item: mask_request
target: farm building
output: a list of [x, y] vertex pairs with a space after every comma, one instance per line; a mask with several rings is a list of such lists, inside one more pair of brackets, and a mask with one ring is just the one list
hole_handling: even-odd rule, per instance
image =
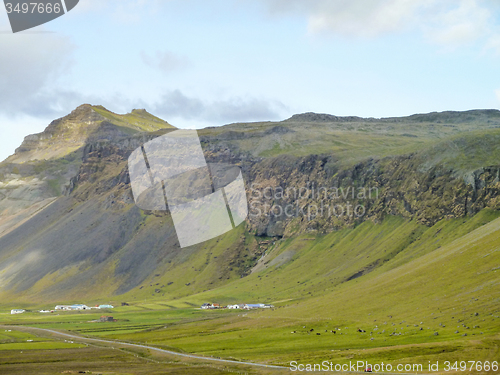
[[259, 304], [246, 304], [241, 308], [249, 310], [252, 309], [259, 309], [270, 308], [274, 307], [273, 305]]
[[67, 311], [68, 310], [72, 310], [70, 305], [56, 305], [55, 308], [55, 310], [63, 310]]
[[104, 305], [99, 305], [99, 309], [112, 309], [115, 308], [111, 305], [107, 304], [102, 304]]
[[259, 304], [238, 304], [230, 305], [223, 307], [216, 303], [204, 303], [201, 307], [201, 309], [219, 309], [223, 308], [232, 309], [244, 309], [249, 310], [253, 309], [270, 308], [274, 307], [273, 305]]
[[82, 304], [74, 304], [76, 305], [71, 305], [71, 308], [74, 310], [88, 310], [91, 308], [87, 306]]
[[23, 309], [12, 309], [11, 312], [11, 314], [20, 314], [25, 312], [25, 310]]
[[201, 309], [219, 309], [221, 308], [220, 304], [216, 303], [204, 303], [201, 307]]
[[263, 304], [246, 304], [244, 307], [244, 309], [254, 309], [265, 308], [265, 305]]
[[71, 311], [80, 310], [86, 310], [91, 309], [87, 306], [82, 304], [76, 304], [72, 305], [57, 305], [55, 308], [55, 310]]

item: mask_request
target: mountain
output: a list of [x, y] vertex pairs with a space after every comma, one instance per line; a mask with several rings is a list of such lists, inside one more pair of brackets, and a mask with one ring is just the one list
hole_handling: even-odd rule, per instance
[[[0, 298], [25, 303], [120, 299], [132, 301], [147, 298], [165, 301], [180, 300], [189, 305], [215, 299], [224, 302], [239, 302], [243, 299], [314, 301], [322, 296], [334, 296], [339, 288], [350, 288], [361, 297], [365, 294], [351, 285], [402, 272], [416, 262], [433, 262], [433, 256], [448, 251], [453, 254], [457, 241], [473, 241], [476, 231], [493, 224], [500, 215], [500, 147], [500, 112], [495, 110], [435, 113], [388, 119], [368, 119], [307, 113], [293, 116], [285, 121], [226, 125], [197, 131], [208, 163], [230, 163], [241, 167], [251, 210], [246, 222], [227, 234], [181, 250], [169, 212], [140, 210], [134, 203], [127, 164], [130, 153], [146, 142], [174, 129], [170, 124], [142, 110], [135, 110], [126, 115], [117, 115], [99, 106], [83, 105], [67, 116], [53, 122], [41, 133], [27, 137], [16, 153], [0, 164]], [[488, 256], [491, 262], [499, 260], [491, 245], [485, 245], [480, 256]], [[466, 287], [472, 291], [486, 281], [469, 276]], [[351, 214], [334, 215], [333, 208], [347, 210], [350, 205]], [[488, 283], [498, 283], [498, 276], [488, 270]], [[466, 254], [460, 262], [475, 261]]]
[[0, 234], [5, 233], [18, 225], [31, 215], [54, 201], [57, 197], [65, 194], [69, 189], [71, 179], [76, 176], [83, 161], [83, 151], [86, 145], [94, 143], [105, 143], [113, 140], [128, 139], [141, 134], [146, 131], [153, 132], [162, 129], [173, 129], [173, 126], [143, 110], [134, 110], [130, 113], [125, 115], [117, 115], [100, 106], [93, 106], [85, 104], [76, 109], [68, 115], [54, 121], [41, 133], [27, 136], [16, 152], [0, 164], [0, 211], [2, 212], [0, 220]]

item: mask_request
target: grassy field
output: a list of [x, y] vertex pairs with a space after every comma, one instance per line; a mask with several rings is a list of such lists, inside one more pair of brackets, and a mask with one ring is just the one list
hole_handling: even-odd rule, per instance
[[22, 352], [0, 351], [0, 373], [5, 374], [41, 374], [84, 373], [108, 375], [117, 374], [142, 374], [146, 375], [153, 374], [206, 374], [227, 374], [228, 370], [221, 366], [202, 364], [180, 363], [170, 358], [152, 357], [146, 352], [142, 353], [107, 347], [89, 346], [78, 349], [46, 350], [29, 350], [25, 347]]
[[[460, 360], [491, 361], [498, 360], [500, 353], [500, 337], [498, 333], [498, 318], [492, 315], [465, 320], [469, 326], [476, 320], [481, 323], [481, 331], [471, 328], [467, 337], [453, 335], [447, 326], [456, 323], [450, 317], [440, 316], [425, 322], [405, 321], [387, 318], [385, 322], [376, 323], [368, 319], [362, 320], [358, 318], [300, 319], [291, 317], [287, 307], [277, 308], [272, 311], [204, 311], [188, 309], [152, 310], [144, 311], [139, 306], [122, 312], [118, 310], [112, 314], [119, 320], [112, 323], [89, 323], [86, 319], [93, 319], [95, 314], [73, 313], [40, 317], [34, 313], [9, 319], [11, 324], [71, 331], [86, 336], [140, 343], [183, 353], [195, 353], [210, 357], [252, 361], [287, 366], [292, 361], [303, 363], [320, 363], [325, 360], [342, 365], [351, 361], [367, 361], [371, 363], [412, 364], [422, 364]], [[101, 350], [96, 360], [94, 370], [108, 361], [113, 370], [114, 363], [123, 353], [109, 353], [105, 350]], [[0, 369], [8, 364], [10, 344], [1, 343], [0, 348]], [[90, 346], [78, 350], [77, 358], [86, 358], [94, 349]], [[17, 349], [21, 351], [42, 349], [23, 342]], [[156, 361], [157, 357], [147, 352], [142, 354], [143, 361], [148, 360]], [[64, 356], [73, 349], [52, 351], [53, 356]], [[357, 332], [357, 326], [366, 329], [365, 333]], [[439, 331], [441, 336], [434, 336], [434, 331]], [[460, 317], [467, 319], [466, 314], [459, 314]], [[392, 332], [403, 333], [396, 336]], [[142, 365], [135, 363], [138, 369]]]
[[[106, 374], [200, 374], [253, 373], [274, 374], [282, 373], [282, 371], [264, 368], [258, 371], [247, 365], [220, 363], [202, 359], [184, 358], [143, 348], [133, 348], [115, 343], [94, 342], [83, 339], [79, 340], [26, 327], [17, 324], [16, 326], [2, 326], [0, 337], [0, 374], [24, 374], [29, 373], [40, 374], [81, 373]], [[53, 319], [41, 320], [33, 314], [28, 313], [25, 317], [34, 319], [29, 325], [53, 326], [59, 328], [64, 326], [68, 329], [80, 327], [76, 321], [71, 322], [56, 315]], [[142, 323], [124, 330], [130, 332], [154, 330], [155, 324], [146, 324], [152, 320], [142, 317]], [[99, 329], [89, 329], [94, 334], [106, 335], [115, 329], [101, 325]], [[117, 327], [118, 332], [125, 327]], [[90, 318], [91, 314], [85, 314]]]

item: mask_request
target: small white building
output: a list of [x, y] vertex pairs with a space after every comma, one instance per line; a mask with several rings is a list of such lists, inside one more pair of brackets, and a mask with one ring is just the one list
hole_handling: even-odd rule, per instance
[[25, 310], [23, 309], [12, 309], [11, 312], [11, 314], [20, 314], [25, 312]]
[[69, 305], [56, 305], [55, 308], [55, 310], [63, 310], [68, 311], [66, 310], [71, 310], [71, 306]]
[[274, 307], [273, 305], [269, 305], [258, 303], [260, 304], [246, 304], [242, 307], [240, 308], [248, 310], [257, 309], [273, 308]]
[[80, 304], [75, 304], [73, 305], [59, 305], [55, 306], [55, 310], [71, 311], [80, 310], [90, 310], [90, 307], [86, 306], [88, 305]]
[[91, 309], [87, 306], [83, 304], [75, 304], [70, 306], [72, 310], [88, 310]]
[[104, 305], [99, 305], [99, 309], [113, 309], [114, 307], [114, 306], [107, 304], [102, 304]]
[[228, 305], [227, 308], [230, 309], [240, 309], [240, 306], [236, 304], [237, 305]]

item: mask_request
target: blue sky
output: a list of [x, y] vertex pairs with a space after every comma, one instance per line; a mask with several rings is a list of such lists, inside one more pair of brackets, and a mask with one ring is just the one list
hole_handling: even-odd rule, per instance
[[199, 0], [80, 0], [80, 4], [68, 14], [38, 28], [16, 34], [10, 32], [6, 13], [0, 7], [0, 160], [11, 154], [27, 134], [43, 131], [51, 120], [63, 116], [82, 103], [100, 104], [117, 113], [125, 113], [134, 108], [143, 108], [179, 127], [198, 128], [236, 122], [285, 119], [296, 113], [310, 111], [340, 115], [375, 117], [400, 116], [434, 111], [500, 108], [500, 2], [493, 0]]

